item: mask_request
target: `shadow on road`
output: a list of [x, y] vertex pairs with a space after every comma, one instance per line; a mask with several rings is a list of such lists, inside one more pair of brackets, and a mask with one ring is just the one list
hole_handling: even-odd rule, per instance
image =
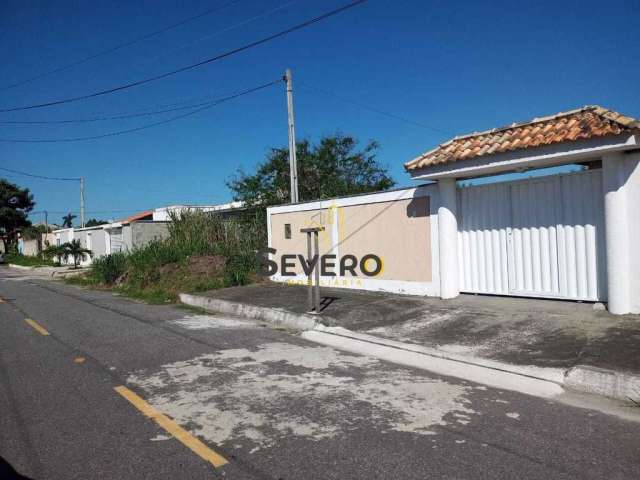
[[7, 480], [34, 480], [29, 477], [24, 476], [18, 473], [4, 458], [0, 457], [0, 478]]

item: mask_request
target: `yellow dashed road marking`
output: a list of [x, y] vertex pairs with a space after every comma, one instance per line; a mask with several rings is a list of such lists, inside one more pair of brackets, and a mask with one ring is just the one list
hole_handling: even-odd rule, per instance
[[212, 464], [217, 468], [229, 463], [226, 459], [208, 447], [165, 415], [158, 411], [135, 393], [124, 386], [119, 386], [114, 389], [146, 416], [152, 419], [166, 431], [202, 458]]
[[84, 363], [86, 359], [84, 358], [86, 357], [78, 357], [74, 358], [74, 363], [79, 364]]
[[34, 320], [27, 318], [26, 317], [25, 322], [42, 335], [46, 336], [50, 335], [48, 331]]

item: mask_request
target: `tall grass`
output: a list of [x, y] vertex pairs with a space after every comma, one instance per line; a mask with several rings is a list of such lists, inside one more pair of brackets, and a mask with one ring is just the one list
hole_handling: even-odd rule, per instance
[[93, 281], [99, 283], [112, 284], [127, 271], [127, 254], [120, 252], [118, 252], [94, 259], [92, 263], [90, 273], [89, 275]]
[[[123, 288], [136, 289], [152, 289], [167, 284], [167, 279], [162, 277], [160, 267], [170, 264], [187, 265], [189, 257], [210, 255], [223, 256], [225, 261], [225, 268], [222, 278], [210, 279], [215, 285], [241, 285], [249, 282], [256, 267], [255, 251], [266, 245], [266, 223], [259, 213], [248, 213], [230, 218], [225, 218], [218, 214], [196, 211], [173, 215], [168, 227], [169, 237], [163, 240], [154, 240], [143, 247], [130, 252], [112, 254], [95, 260], [92, 267], [91, 276], [98, 283], [113, 284], [118, 278], [123, 279]], [[189, 284], [188, 277], [183, 283]]]

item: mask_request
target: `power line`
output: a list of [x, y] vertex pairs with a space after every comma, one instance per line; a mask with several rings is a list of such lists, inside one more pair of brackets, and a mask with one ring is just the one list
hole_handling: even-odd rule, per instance
[[217, 7], [209, 9], [199, 14], [187, 18], [176, 23], [162, 28], [127, 42], [122, 43], [78, 60], [62, 66], [15, 83], [0, 87], [0, 91], [6, 90], [30, 83], [34, 81], [69, 69], [87, 62], [94, 59], [114, 52], [141, 42], [190, 22], [219, 11], [240, 2], [240, 0], [234, 0]]
[[194, 108], [220, 98], [221, 94], [215, 95], [208, 94], [180, 99], [176, 99], [174, 102], [151, 105], [144, 107], [139, 107], [135, 110], [110, 115], [105, 112], [93, 112], [93, 117], [80, 118], [74, 119], [52, 120], [14, 121], [6, 121], [0, 120], [0, 125], [34, 125], [74, 123], [85, 123], [97, 121], [131, 118], [148, 114], [159, 114], [174, 111], [174, 107], [179, 106], [185, 106], [185, 109]]
[[426, 129], [448, 135], [453, 135], [453, 133], [442, 129], [421, 123], [401, 116], [396, 114], [385, 111], [379, 109], [350, 99], [321, 88], [306, 83], [298, 80], [298, 84], [302, 86], [336, 98], [342, 101], [372, 112], [410, 124]]
[[224, 33], [226, 33], [265, 17], [289, 7], [297, 2], [297, 0], [293, 0], [269, 10], [261, 13], [237, 23], [229, 26], [217, 31], [203, 36], [183, 44], [160, 53], [150, 58], [143, 60], [143, 63], [149, 63], [169, 54], [179, 51], [201, 42], [218, 36]]
[[82, 118], [58, 120], [44, 120], [22, 121], [0, 121], [0, 124], [7, 125], [39, 125], [62, 124], [85, 123], [113, 120], [119, 120], [140, 117], [155, 115], [182, 110], [186, 110], [212, 104], [214, 102], [210, 101], [202, 102], [194, 104], [185, 105], [178, 107], [163, 109], [154, 111], [125, 113], [111, 116], [102, 116]]
[[189, 112], [160, 121], [133, 128], [111, 132], [103, 134], [91, 136], [56, 139], [4, 139], [0, 138], [0, 142], [15, 143], [58, 143], [91, 140], [121, 135], [123, 134], [136, 132], [182, 119], [196, 114], [225, 102], [260, 90], [264, 89], [281, 82], [283, 80], [279, 79], [250, 89], [249, 89], [227, 97], [211, 102], [209, 102], [205, 105]]
[[0, 170], [6, 171], [12, 173], [28, 177], [48, 180], [63, 181], [80, 181], [80, 178], [53, 177], [41, 175], [33, 174], [16, 170], [10, 169], [4, 167], [0, 167]]
[[79, 96], [37, 104], [25, 106], [0, 109], [0, 113], [41, 108], [92, 98], [116, 92], [135, 87], [194, 69], [228, 57], [274, 40], [343, 12], [367, 1], [368, 0], [356, 0], [346, 5], [305, 21], [294, 26], [276, 33], [215, 56], [187, 66], [161, 74], [107, 89]]

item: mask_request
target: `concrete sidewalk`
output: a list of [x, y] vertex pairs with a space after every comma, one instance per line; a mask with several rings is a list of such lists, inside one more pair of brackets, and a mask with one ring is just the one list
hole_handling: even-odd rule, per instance
[[52, 266], [26, 266], [8, 263], [7, 267], [18, 271], [27, 272], [31, 275], [45, 277], [65, 277], [77, 275], [87, 272], [90, 268], [86, 266], [80, 267], [76, 269], [67, 265], [54, 267]]
[[554, 381], [581, 390], [617, 398], [640, 398], [640, 316], [613, 316], [589, 303], [583, 303], [490, 296], [463, 295], [453, 300], [341, 289], [322, 288], [322, 311], [320, 316], [307, 315], [306, 287], [269, 283], [263, 283], [245, 287], [236, 287], [180, 297], [184, 302], [214, 310], [271, 321], [301, 330], [315, 330], [363, 341], [454, 360]]

